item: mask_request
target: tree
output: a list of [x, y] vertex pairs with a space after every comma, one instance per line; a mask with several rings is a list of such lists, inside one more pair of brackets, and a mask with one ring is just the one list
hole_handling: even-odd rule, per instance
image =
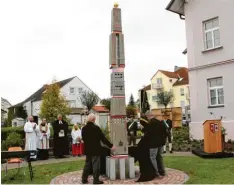
[[165, 106], [165, 110], [166, 109], [168, 105], [173, 99], [173, 94], [172, 92], [162, 91], [163, 92], [158, 92], [157, 94], [158, 102], [157, 100], [158, 104], [164, 105]]
[[93, 92], [89, 91], [83, 91], [81, 94], [80, 99], [83, 105], [87, 107], [88, 113], [93, 107], [94, 106], [98, 103], [99, 99], [97, 95]]
[[137, 111], [135, 106], [129, 105], [126, 107], [126, 114], [128, 118], [134, 116], [138, 115], [137, 114]]
[[133, 95], [131, 94], [129, 102], [129, 105], [133, 106], [134, 107], [135, 107], [135, 103]]
[[40, 108], [40, 114], [39, 114], [41, 118], [46, 118], [48, 122], [52, 122], [56, 120], [59, 113], [60, 114], [61, 114], [65, 120], [67, 119], [66, 116], [67, 115], [71, 112], [71, 110], [68, 104], [68, 103], [63, 95], [61, 95], [60, 90], [59, 84], [54, 81], [53, 82], [52, 84], [47, 86], [46, 89], [45, 93], [43, 94], [41, 107]]
[[147, 93], [144, 89], [142, 92], [141, 90], [141, 101], [142, 99], [141, 106], [142, 106], [141, 109], [141, 113], [143, 113], [143, 114], [147, 112], [149, 109], [150, 111], [150, 106], [148, 102]]
[[109, 98], [105, 98], [107, 99], [102, 99], [101, 102], [101, 104], [105, 106], [108, 110], [110, 110], [111, 104], [111, 99]]
[[15, 110], [15, 117], [17, 117], [25, 119], [27, 118], [27, 113], [25, 109], [24, 110], [23, 106], [18, 106], [20, 107], [16, 107]]

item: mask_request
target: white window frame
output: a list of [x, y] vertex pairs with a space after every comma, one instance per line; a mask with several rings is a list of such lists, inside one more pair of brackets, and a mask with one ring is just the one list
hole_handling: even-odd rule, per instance
[[68, 100], [68, 105], [69, 103], [70, 108], [76, 108], [76, 100]]
[[180, 88], [180, 95], [183, 96], [185, 95], [185, 91], [184, 88]]
[[[220, 43], [218, 46], [213, 45], [215, 44], [214, 35], [214, 31], [219, 30], [219, 34], [220, 35], [220, 30], [220, 26], [219, 25], [213, 28], [206, 30], [205, 25], [210, 22], [212, 22], [216, 20], [218, 21], [218, 25], [219, 23], [219, 19], [218, 17], [205, 21], [203, 21], [204, 38], [204, 50], [207, 51], [205, 50], [210, 50], [221, 47], [221, 37], [219, 36]], [[208, 33], [211, 32], [212, 38], [212, 46], [211, 48], [207, 48], [207, 44], [206, 33]]]
[[[75, 94], [75, 88], [74, 87], [70, 87], [69, 90], [69, 94]], [[71, 92], [71, 89], [73, 89], [73, 92]]]
[[[81, 87], [79, 87], [77, 88], [78, 94], [81, 94], [83, 90], [83, 88]], [[81, 92], [80, 90], [81, 88]]]
[[[185, 109], [185, 105], [186, 107], [185, 103], [186, 102], [182, 100], [182, 101], [180, 101], [181, 108], [184, 109]], [[182, 106], [182, 102], [183, 102], [184, 106]]]
[[[157, 95], [153, 95], [152, 97], [152, 101], [155, 102], [159, 101], [158, 100], [158, 99]], [[156, 97], [156, 98], [155, 99], [155, 97]]]
[[[208, 87], [209, 101], [209, 106], [211, 106], [211, 107], [214, 106], [224, 106], [224, 100], [223, 100], [223, 104], [219, 104], [218, 101], [218, 89], [223, 89], [223, 97], [224, 99], [224, 92], [223, 85], [219, 86], [210, 87], [210, 83], [209, 85], [210, 80], [216, 79], [218, 78], [222, 78], [222, 82], [223, 82], [223, 78], [222, 77], [218, 77], [216, 78], [212, 78], [207, 80]], [[211, 90], [215, 90], [216, 104], [213, 104], [212, 106], [211, 102], [211, 92], [210, 94]]]
[[[156, 80], [156, 84], [161, 84], [160, 85], [162, 84], [162, 78], [157, 78]], [[159, 82], [160, 82], [161, 83], [159, 83]]]

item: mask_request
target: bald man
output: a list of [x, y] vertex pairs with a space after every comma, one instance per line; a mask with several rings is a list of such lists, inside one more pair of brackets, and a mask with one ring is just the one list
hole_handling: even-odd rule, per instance
[[95, 123], [96, 118], [94, 114], [89, 114], [87, 119], [87, 123], [82, 129], [82, 138], [84, 142], [84, 152], [86, 156], [85, 166], [84, 167], [82, 177], [82, 182], [83, 184], [88, 183], [87, 179], [90, 173], [92, 167], [93, 175], [93, 184], [103, 184], [103, 182], [99, 180], [100, 172], [100, 158], [102, 150], [101, 142], [109, 148], [110, 148], [115, 151], [115, 148], [107, 139], [101, 130]]
[[[28, 122], [25, 123], [24, 128], [26, 141], [25, 144], [25, 150], [37, 150], [37, 132], [38, 132], [36, 128], [37, 128], [37, 124], [33, 121], [33, 117], [31, 116], [28, 117]], [[35, 156], [30, 156], [31, 160], [36, 160], [36, 156], [37, 158], [36, 154]]]

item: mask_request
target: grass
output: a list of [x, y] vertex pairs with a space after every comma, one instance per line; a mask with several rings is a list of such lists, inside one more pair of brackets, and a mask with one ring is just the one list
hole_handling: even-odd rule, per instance
[[[195, 156], [188, 156], [184, 157], [174, 156], [168, 156], [164, 158], [166, 167], [181, 170], [188, 174], [190, 178], [186, 183], [189, 184], [234, 184], [234, 158], [224, 159], [202, 159]], [[26, 176], [19, 175], [12, 181], [8, 176], [4, 178], [4, 174], [2, 172], [2, 183], [7, 184], [48, 184], [55, 177], [61, 174], [82, 169], [84, 164], [84, 160], [77, 160], [77, 161], [46, 165], [33, 167], [34, 171], [34, 178], [31, 182], [27, 173]], [[14, 170], [10, 170], [12, 174]]]

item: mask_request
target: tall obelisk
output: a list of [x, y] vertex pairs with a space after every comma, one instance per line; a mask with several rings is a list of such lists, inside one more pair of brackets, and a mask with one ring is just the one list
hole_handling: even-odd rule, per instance
[[121, 10], [118, 6], [118, 4], [115, 4], [112, 10], [111, 28], [110, 41], [109, 60], [111, 72], [111, 105], [110, 116], [111, 120], [110, 123], [111, 136], [111, 140], [116, 147], [115, 155], [124, 154], [128, 154], [128, 144], [127, 140], [126, 121], [126, 111], [125, 96], [124, 71], [125, 65], [124, 42], [124, 38], [122, 32]]

